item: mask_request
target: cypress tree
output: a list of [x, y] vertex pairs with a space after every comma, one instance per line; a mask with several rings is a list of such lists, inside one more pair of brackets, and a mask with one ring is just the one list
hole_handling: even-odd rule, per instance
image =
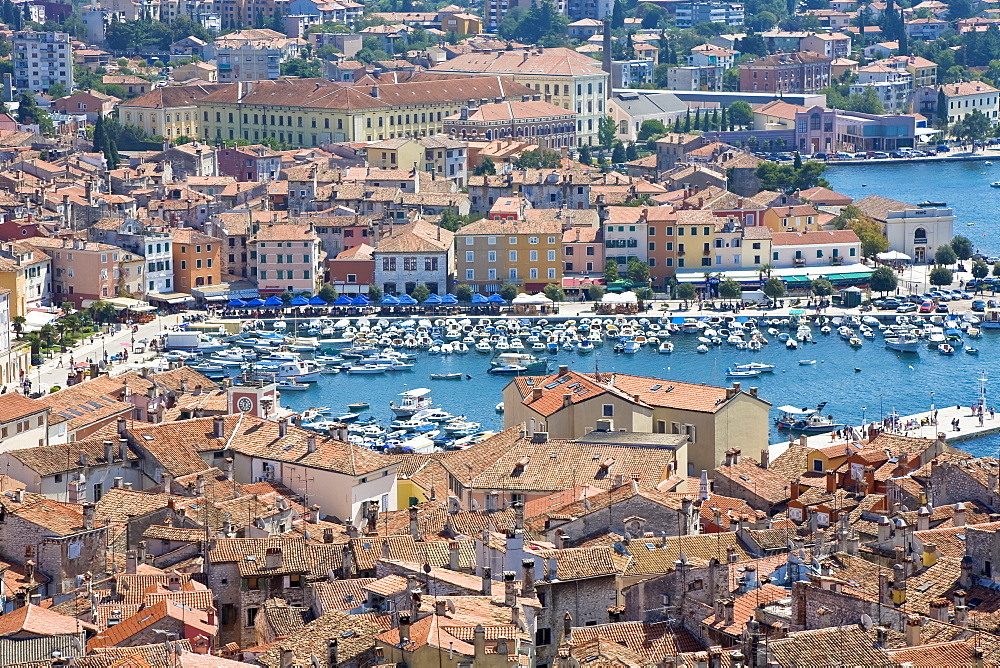
[[683, 133], [689, 133], [691, 130], [691, 114], [690, 109], [688, 109], [685, 118], [683, 128]]
[[695, 131], [702, 130], [701, 111], [699, 107], [695, 113], [694, 121], [693, 126]]
[[722, 107], [721, 115], [720, 126], [723, 131], [730, 130], [727, 117], [727, 110], [725, 106]]

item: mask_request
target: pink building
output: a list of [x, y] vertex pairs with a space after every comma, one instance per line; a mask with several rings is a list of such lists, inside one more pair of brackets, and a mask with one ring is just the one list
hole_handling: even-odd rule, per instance
[[316, 293], [323, 278], [323, 264], [326, 254], [321, 248], [320, 240], [312, 226], [307, 224], [276, 223], [261, 226], [249, 240], [251, 275], [256, 278], [259, 292], [266, 294], [279, 294], [286, 291], [298, 294], [303, 292]]

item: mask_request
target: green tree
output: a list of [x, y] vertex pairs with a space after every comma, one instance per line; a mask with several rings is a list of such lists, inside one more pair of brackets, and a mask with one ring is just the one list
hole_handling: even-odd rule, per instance
[[937, 128], [942, 131], [946, 129], [948, 124], [948, 107], [947, 98], [944, 91], [944, 86], [941, 86], [938, 91], [936, 110]]
[[543, 294], [549, 299], [555, 302], [560, 302], [565, 300], [565, 295], [563, 289], [558, 284], [550, 283], [543, 288]]
[[625, 162], [626, 160], [625, 148], [621, 142], [615, 142], [613, 149], [611, 159], [613, 164], [620, 164]]
[[614, 259], [606, 259], [603, 275], [608, 282], [609, 283], [613, 282], [619, 279], [619, 265]]
[[991, 274], [996, 277], [1000, 277], [1000, 262], [996, 262], [998, 263], [994, 263]]
[[936, 265], [943, 266], [947, 266], [954, 265], [957, 261], [957, 254], [951, 245], [942, 245], [937, 248], [934, 255], [934, 261]]
[[625, 161], [633, 161], [639, 158], [638, 151], [636, 147], [634, 142], [629, 142], [625, 149]]
[[513, 300], [518, 294], [518, 290], [517, 286], [511, 283], [504, 283], [501, 287], [499, 294], [502, 298], [509, 302]]
[[783, 281], [779, 278], [773, 277], [766, 280], [762, 288], [763, 293], [772, 299], [779, 299], [785, 295], [785, 289]]
[[455, 289], [455, 296], [460, 302], [467, 303], [471, 302], [474, 292], [471, 286], [467, 284], [458, 284]]
[[634, 285], [643, 285], [649, 282], [650, 272], [648, 264], [637, 259], [634, 259], [627, 262], [626, 273], [627, 278], [632, 281]]
[[687, 301], [690, 301], [695, 299], [697, 295], [696, 289], [693, 283], [688, 282], [678, 283], [676, 291], [677, 298]]
[[953, 272], [945, 266], [936, 266], [931, 271], [928, 279], [931, 285], [942, 287], [951, 285], [953, 281]]
[[610, 150], [615, 142], [617, 133], [617, 125], [612, 116], [604, 116], [599, 120], [598, 129], [598, 136], [599, 144], [606, 150]]
[[559, 168], [561, 160], [560, 154], [550, 149], [540, 147], [525, 151], [515, 160], [514, 165], [517, 169], [534, 169]]
[[368, 287], [368, 296], [372, 301], [377, 302], [381, 301], [383, 297], [383, 291], [381, 287], [371, 283]]
[[951, 240], [950, 244], [956, 255], [957, 259], [962, 261], [970, 259], [973, 254], [973, 244], [971, 240], [964, 236], [958, 235]]
[[42, 134], [52, 134], [54, 127], [49, 114], [38, 106], [33, 95], [30, 91], [23, 91], [19, 97], [19, 106], [17, 114], [17, 119], [19, 123], [28, 125], [37, 124]]
[[972, 144], [972, 152], [974, 153], [976, 149], [976, 142], [980, 142], [986, 139], [991, 131], [992, 127], [989, 119], [979, 109], [974, 109], [973, 111], [955, 123], [952, 128], [952, 133], [955, 138], [963, 142]]
[[15, 316], [12, 320], [12, 327], [14, 331], [18, 338], [20, 338], [23, 332], [24, 326], [26, 323], [26, 317], [18, 315], [20, 316]]
[[[986, 278], [989, 274], [989, 266], [981, 260], [978, 260], [972, 265], [971, 272], [974, 278], [979, 279]], [[981, 285], [977, 285], [976, 289], [977, 293], [981, 289]]]
[[861, 249], [863, 257], [870, 258], [888, 250], [888, 240], [883, 231], [882, 225], [873, 219], [867, 216], [851, 220], [848, 224], [848, 227], [855, 232], [861, 242]]
[[720, 283], [719, 288], [719, 294], [722, 299], [736, 299], [742, 296], [742, 289], [739, 283], [733, 279], [727, 278]]
[[603, 297], [605, 293], [604, 287], [598, 284], [594, 284], [587, 288], [586, 290], [588, 298], [593, 301], [600, 301]]
[[884, 294], [893, 291], [897, 288], [898, 282], [896, 273], [889, 267], [882, 266], [875, 269], [871, 275], [869, 285], [872, 290]]
[[621, 29], [625, 27], [625, 11], [621, 0], [615, 0], [612, 11], [611, 22], [611, 29]]
[[742, 100], [737, 100], [730, 105], [728, 109], [728, 114], [730, 122], [735, 125], [741, 127], [749, 127], [753, 122], [753, 110], [747, 102]]
[[46, 92], [51, 99], [55, 100], [66, 96], [68, 93], [65, 85], [59, 81], [49, 86]]
[[321, 287], [317, 295], [322, 299], [328, 303], [331, 303], [336, 300], [339, 295], [334, 287], [328, 283], [324, 283]]
[[480, 176], [481, 175], [496, 175], [496, 170], [495, 163], [488, 157], [483, 157], [479, 164], [478, 164], [474, 170], [474, 175]]
[[590, 149], [589, 145], [584, 145], [579, 148], [578, 155], [579, 162], [585, 165], [591, 165], [593, 160]]
[[861, 94], [861, 100], [856, 103], [854, 111], [871, 114], [886, 114], [884, 106], [879, 98], [876, 89], [871, 85], [866, 85]]
[[429, 289], [423, 284], [417, 284], [409, 295], [418, 302], [423, 302], [427, 300], [430, 295]]
[[812, 280], [811, 285], [812, 293], [817, 296], [828, 296], [832, 294], [833, 288], [832, 282], [825, 278], [819, 278]]

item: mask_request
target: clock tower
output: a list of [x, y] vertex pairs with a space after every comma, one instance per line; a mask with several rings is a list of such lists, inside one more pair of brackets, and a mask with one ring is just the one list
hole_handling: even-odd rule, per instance
[[261, 383], [252, 385], [235, 385], [228, 388], [228, 413], [233, 414], [243, 413], [266, 419], [274, 415], [279, 407], [276, 383]]

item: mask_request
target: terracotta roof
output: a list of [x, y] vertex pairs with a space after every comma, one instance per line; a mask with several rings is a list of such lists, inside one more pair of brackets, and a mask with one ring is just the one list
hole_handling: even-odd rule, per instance
[[165, 618], [170, 617], [181, 620], [186, 628], [190, 627], [191, 634], [203, 634], [208, 638], [213, 638], [218, 630], [217, 625], [208, 623], [205, 613], [199, 613], [166, 599], [139, 610], [130, 617], [103, 631], [88, 641], [88, 649], [112, 646], [124, 643], [152, 626], [160, 624]]
[[757, 607], [770, 604], [775, 601], [790, 597], [790, 592], [783, 588], [766, 582], [758, 588], [734, 598], [733, 613], [733, 621], [729, 624], [713, 614], [702, 620], [702, 624], [716, 631], [732, 636], [741, 636], [745, 630], [747, 622], [754, 618]]
[[574, 628], [570, 642], [575, 646], [591, 642], [596, 639], [604, 640], [610, 645], [624, 646], [642, 658], [646, 665], [657, 665], [666, 656], [672, 656], [682, 652], [691, 652], [701, 650], [703, 645], [688, 631], [682, 627], [678, 627], [667, 622], [647, 623], [636, 621], [614, 623]]
[[454, 114], [445, 118], [445, 122], [449, 121], [494, 123], [492, 122], [537, 119], [544, 119], [554, 117], [566, 117], [575, 116], [575, 112], [544, 101], [525, 101], [511, 100], [498, 103], [489, 103], [478, 107], [469, 113], [467, 119], [463, 119], [460, 114]]
[[389, 237], [383, 239], [375, 250], [375, 254], [393, 253], [445, 252], [452, 247], [454, 233], [421, 220], [393, 229]]
[[370, 656], [375, 645], [375, 640], [385, 629], [369, 615], [349, 615], [335, 610], [325, 614], [288, 636], [275, 642], [263, 653], [256, 658], [257, 662], [266, 668], [277, 668], [281, 663], [281, 654], [284, 649], [292, 649], [294, 661], [300, 665], [310, 665], [311, 657], [327, 657], [329, 639], [334, 638], [338, 639], [338, 656], [340, 661], [346, 664], [356, 663], [360, 665], [374, 664], [374, 657]]
[[540, 56], [535, 50], [524, 51], [518, 50], [463, 54], [449, 60], [433, 68], [433, 71], [452, 71], [456, 72], [508, 74], [562, 76], [595, 75], [601, 74], [600, 63], [592, 58], [567, 48], [544, 48]]
[[93, 628], [92, 625], [82, 622], [76, 618], [65, 615], [32, 604], [28, 604], [0, 616], [0, 637], [33, 635], [31, 636], [47, 636], [79, 633], [82, 629]]
[[49, 406], [45, 403], [26, 397], [18, 393], [12, 392], [0, 396], [0, 421], [7, 422], [32, 415], [36, 413], [48, 410]]
[[120, 104], [119, 108], [167, 109], [181, 107], [193, 107], [199, 101], [224, 88], [227, 84], [197, 84], [188, 86], [169, 86], [156, 88], [138, 97]]
[[321, 612], [340, 611], [345, 612], [356, 608], [366, 601], [366, 587], [376, 581], [372, 578], [358, 578], [352, 579], [313, 583], [313, 594], [320, 607]]

